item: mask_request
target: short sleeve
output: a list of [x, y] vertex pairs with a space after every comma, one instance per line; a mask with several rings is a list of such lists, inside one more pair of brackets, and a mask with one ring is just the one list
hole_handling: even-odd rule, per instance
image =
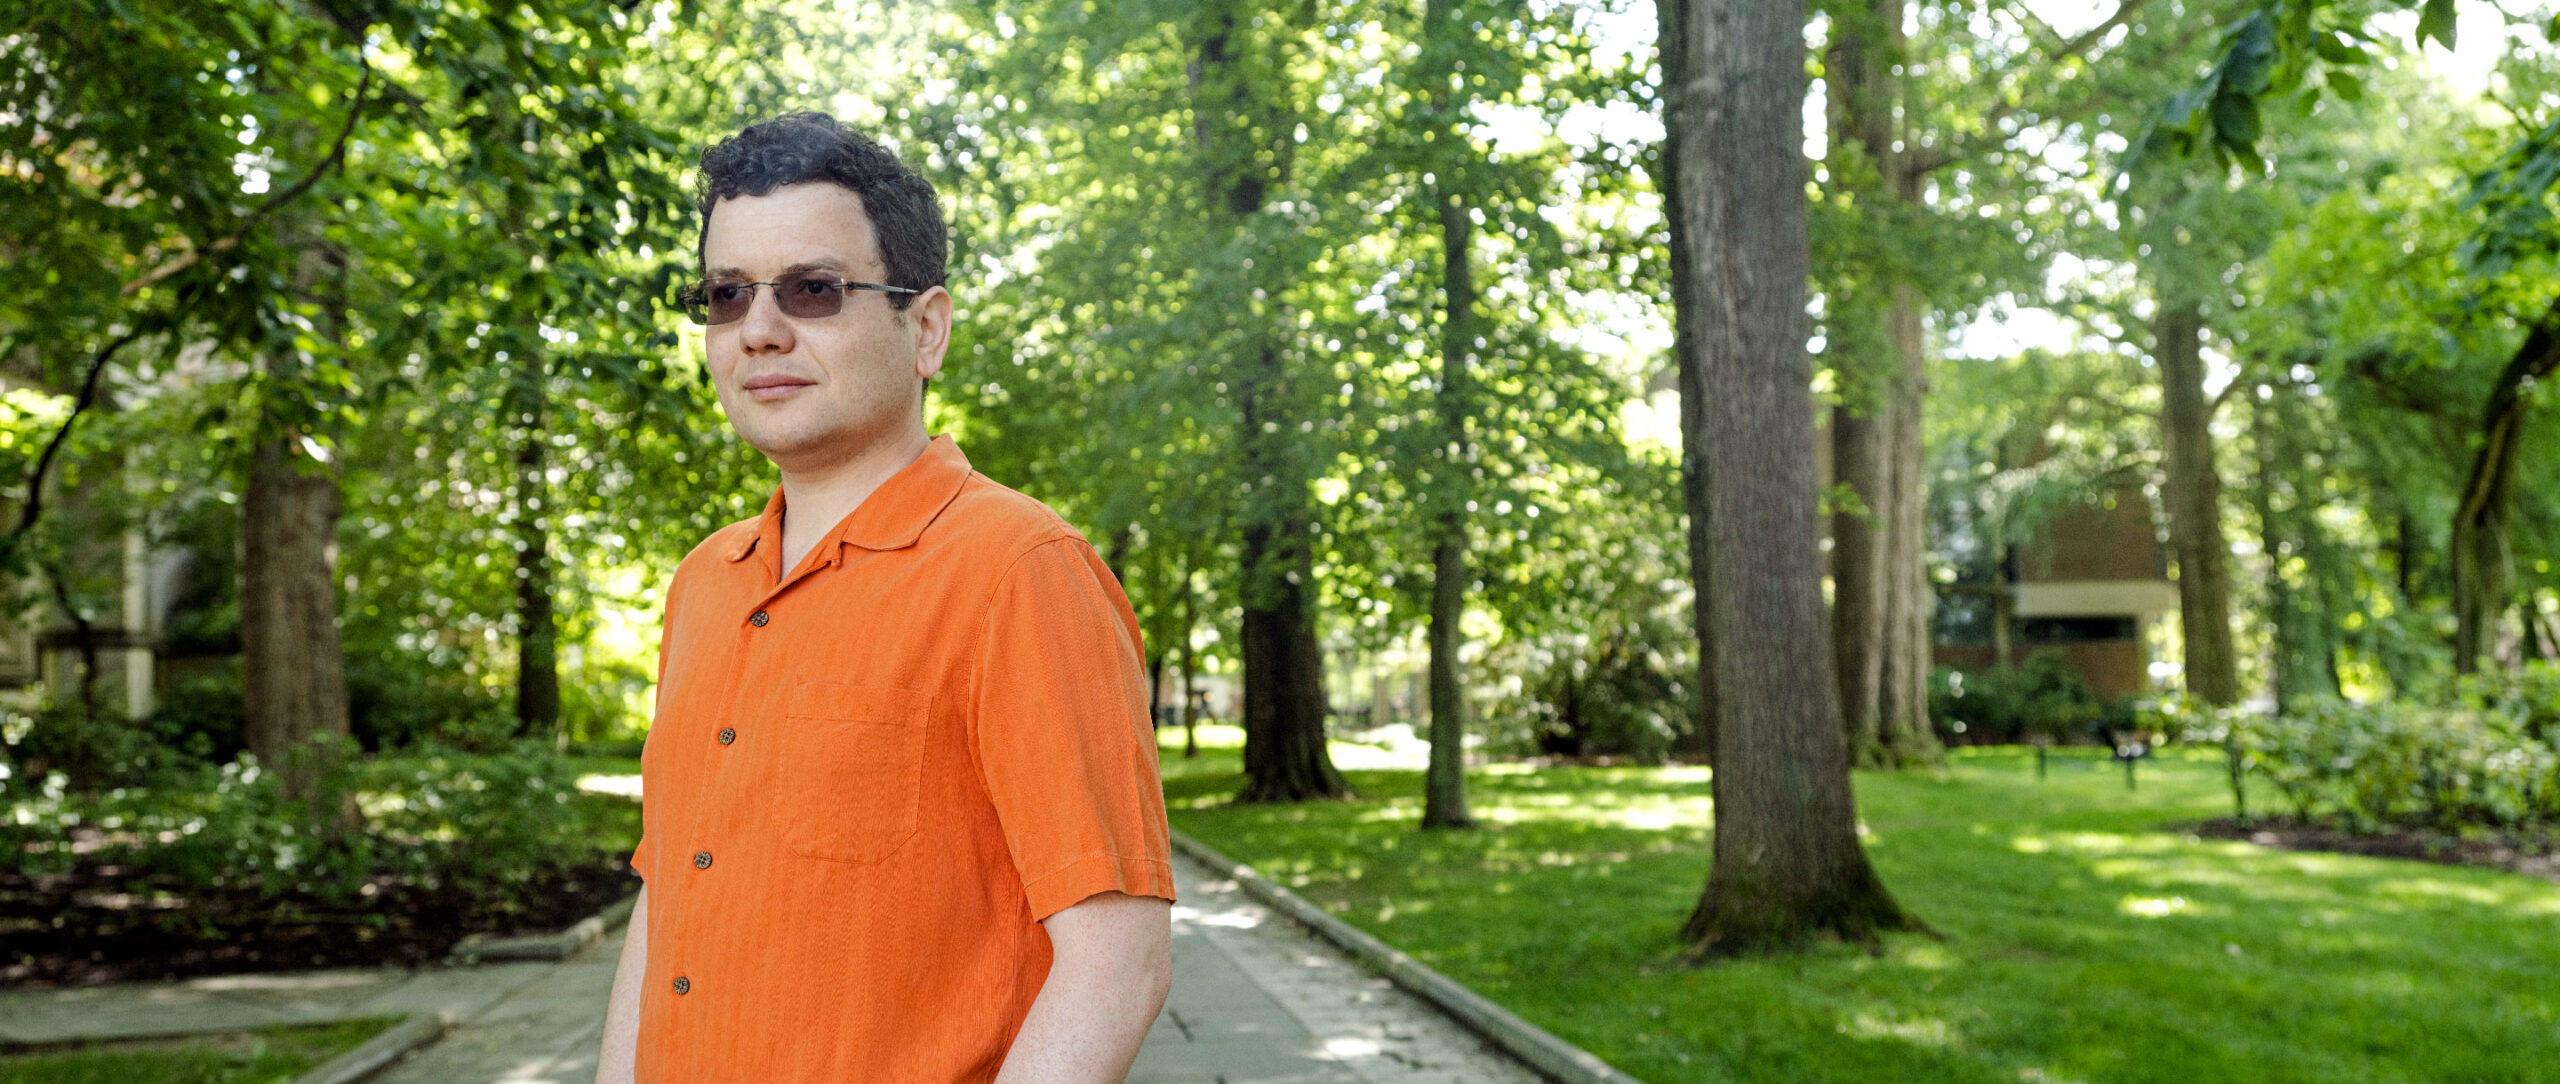
[[1118, 584], [1090, 546], [1071, 535], [1037, 545], [1014, 563], [996, 589], [980, 635], [971, 716], [980, 769], [1035, 921], [1103, 892], [1174, 899], [1169, 840], [1136, 620]]

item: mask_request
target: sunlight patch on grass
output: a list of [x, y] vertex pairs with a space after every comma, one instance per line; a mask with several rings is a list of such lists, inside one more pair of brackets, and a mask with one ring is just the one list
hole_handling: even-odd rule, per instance
[[1932, 1017], [1911, 1017], [1891, 1019], [1860, 1013], [1838, 1027], [1840, 1033], [1867, 1040], [1890, 1040], [1930, 1047], [1953, 1047], [1956, 1042], [1955, 1032], [1944, 1020]]
[[2473, 904], [2492, 905], [2516, 902], [2509, 895], [2478, 884], [2459, 884], [2432, 877], [2404, 877], [2382, 882], [2375, 887], [2378, 891], [2397, 895], [2455, 900]]
[[2139, 897], [2127, 896], [2118, 908], [2124, 913], [2138, 917], [2155, 919], [2188, 912], [2191, 904], [2183, 897]]
[[1889, 943], [1887, 960], [1899, 966], [1935, 971], [1945, 970], [1958, 966], [1962, 961], [1941, 942], [1901, 939]]

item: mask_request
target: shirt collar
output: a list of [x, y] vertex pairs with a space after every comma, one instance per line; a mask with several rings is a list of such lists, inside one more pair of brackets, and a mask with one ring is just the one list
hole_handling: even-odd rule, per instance
[[[958, 493], [971, 472], [970, 463], [949, 435], [936, 435], [918, 457], [878, 487], [819, 544], [821, 548], [845, 543], [873, 550], [893, 550], [911, 545]], [[779, 550], [782, 515], [786, 504], [784, 490], [777, 485], [755, 529], [724, 555], [731, 563], [746, 559], [761, 542]]]

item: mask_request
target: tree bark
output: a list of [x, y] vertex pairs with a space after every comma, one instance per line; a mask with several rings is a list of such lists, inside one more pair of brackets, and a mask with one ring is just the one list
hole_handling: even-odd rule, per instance
[[247, 740], [249, 748], [270, 771], [280, 771], [287, 797], [308, 798], [336, 742], [350, 733], [342, 647], [335, 624], [336, 599], [330, 550], [341, 505], [337, 482], [324, 466], [301, 456], [296, 436], [285, 433], [259, 442], [253, 453], [243, 508], [242, 630]]
[[1892, 439], [1887, 451], [1889, 531], [1885, 553], [1885, 574], [1889, 590], [1884, 615], [1885, 640], [1878, 688], [1876, 744], [1866, 760], [1881, 767], [1938, 762], [1943, 752], [1929, 720], [1927, 687], [1933, 646], [1929, 622], [1936, 593], [1928, 578], [1924, 473], [1924, 401], [1927, 388], [1920, 298], [1909, 286], [1896, 285], [1888, 318], [1888, 334], [1899, 370], [1892, 385]]
[[1305, 541], [1308, 524], [1303, 516], [1278, 526], [1259, 524], [1246, 527], [1242, 546], [1249, 578], [1241, 625], [1244, 678], [1245, 784], [1236, 800], [1242, 803], [1299, 801], [1347, 795], [1347, 785], [1330, 760], [1326, 740], [1320, 652], [1309, 604], [1313, 562]]
[[1831, 436], [1835, 481], [1860, 498], [1861, 506], [1836, 509], [1831, 517], [1832, 625], [1835, 676], [1842, 706], [1845, 739], [1853, 764], [1871, 764], [1882, 743], [1880, 707], [1890, 595], [1886, 546], [1891, 508], [1878, 502], [1888, 491], [1886, 446], [1891, 424], [1883, 401], [1861, 407], [1843, 403], [1832, 411]]
[[[1277, 319], [1259, 316], [1266, 324], [1249, 330], [1253, 346], [1237, 387], [1241, 460], [1252, 497], [1243, 519], [1239, 572], [1246, 742], [1241, 802], [1284, 802], [1345, 795], [1348, 788], [1328, 757], [1322, 662], [1317, 636], [1308, 485], [1288, 383], [1273, 336], [1281, 333]], [[1196, 14], [1194, 60], [1188, 73], [1196, 145], [1202, 154], [1210, 212], [1218, 227], [1239, 232], [1262, 207], [1270, 184], [1286, 177], [1295, 141], [1285, 111], [1258, 98], [1236, 55], [1246, 30], [1233, 1], [1203, 5]]]
[[1694, 570], [1716, 697], [1713, 863], [1708, 883], [1683, 932], [1700, 956], [1791, 946], [1822, 935], [1870, 941], [1882, 930], [1916, 927], [1877, 878], [1858, 840], [1839, 707], [1821, 598], [1806, 311], [1809, 252], [1800, 112], [1805, 89], [1802, 0], [1680, 0], [1680, 92], [1667, 128], [1678, 131], [1678, 194], [1670, 213], [1696, 271], [1677, 304], [1697, 317], [1681, 326], [1699, 333], [1698, 371], [1683, 383], [1698, 390], [1695, 425], [1684, 425], [1683, 446], [1705, 499], [1688, 510], [1704, 526], [1713, 560]]
[[524, 736], [566, 739], [560, 732], [560, 690], [557, 660], [557, 623], [553, 591], [553, 569], [548, 553], [544, 410], [539, 384], [541, 363], [534, 362], [536, 388], [523, 395], [512, 420], [522, 425], [516, 449], [516, 501], [514, 529], [517, 543], [518, 680], [515, 707], [519, 733]]
[[2513, 560], [2510, 537], [2519, 449], [2533, 399], [2528, 389], [2560, 372], [2560, 300], [2539, 319], [2492, 386], [2482, 413], [2480, 440], [2454, 512], [2450, 550], [2456, 619], [2455, 662], [2458, 673], [2477, 672], [2481, 656], [2490, 649], [2499, 615], [2505, 610]]
[[[1887, 283], [1878, 342], [1885, 352], [1846, 382], [1865, 391], [1835, 411], [1833, 435], [1835, 474], [1864, 507], [1836, 512], [1832, 529], [1834, 658], [1853, 763], [1884, 767], [1935, 760], [1942, 752], [1927, 719], [1926, 685], [1932, 651], [1927, 619], [1935, 594], [1927, 579], [1922, 431], [1926, 381], [1921, 297], [1909, 282]], [[1826, 65], [1833, 145], [1856, 149], [1876, 172], [1877, 196], [1911, 207], [1920, 203], [1920, 177], [1896, 117], [1908, 90], [1893, 70], [1905, 47], [1903, 0], [1870, 0], [1863, 9], [1838, 13]], [[1856, 306], [1844, 306], [1846, 319], [1858, 319]], [[1840, 170], [1833, 183], [1848, 183]]]
[[[1424, 79], [1431, 88], [1442, 157], [1427, 189], [1435, 206], [1444, 261], [1436, 465], [1430, 491], [1434, 502], [1432, 559], [1434, 580], [1428, 630], [1431, 721], [1422, 828], [1475, 828], [1467, 802], [1464, 769], [1465, 706], [1459, 656], [1466, 597], [1473, 573], [1468, 564], [1468, 504], [1472, 495], [1473, 448], [1469, 431], [1473, 386], [1469, 362], [1474, 349], [1476, 292], [1471, 257], [1473, 225], [1459, 182], [1471, 164], [1468, 138], [1450, 89], [1450, 64], [1434, 59]], [[1437, 59], [1456, 47], [1466, 30], [1449, 0], [1430, 0], [1425, 6], [1426, 49]]]
[[2161, 299], [2154, 324], [2154, 352], [2164, 386], [2163, 432], [2169, 529], [2178, 568], [2185, 688], [2206, 703], [2220, 706], [2236, 703], [2240, 696], [2230, 608], [2229, 551], [2220, 517], [2222, 485], [2217, 472], [2210, 428], [2214, 404], [2204, 391], [2201, 352], [2202, 320], [2195, 303]]
[[[1685, 511], [1687, 551], [1692, 582], [1702, 585], [1711, 555], [1706, 523], [1697, 513], [1706, 500], [1706, 479], [1698, 443], [1687, 435], [1700, 432], [1707, 424], [1705, 393], [1697, 380], [1704, 367], [1701, 318], [1690, 300], [1697, 288], [1691, 241], [1677, 221], [1684, 188], [1682, 173], [1687, 137], [1675, 122], [1690, 82], [1685, 0], [1657, 0], [1658, 60], [1662, 81], [1659, 90], [1666, 132], [1655, 163], [1655, 184], [1673, 221], [1668, 241], [1673, 302], [1673, 359], [1680, 414], [1683, 507]], [[1715, 637], [1701, 595], [1692, 599], [1693, 629], [1701, 647], [1697, 661], [1698, 713], [1689, 730], [1673, 740], [1673, 751], [1713, 763], [1716, 748], [1717, 688], [1709, 649]]]
[[1193, 642], [1197, 621], [1197, 602], [1192, 580], [1193, 569], [1190, 557], [1186, 554], [1181, 571], [1181, 630], [1179, 638], [1181, 693], [1180, 719], [1184, 734], [1184, 759], [1196, 759], [1200, 754], [1196, 730], [1197, 724], [1195, 689], [1196, 655]]

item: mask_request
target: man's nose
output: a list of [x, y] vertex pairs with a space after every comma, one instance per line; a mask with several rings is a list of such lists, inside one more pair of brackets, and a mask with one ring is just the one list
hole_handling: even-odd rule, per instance
[[780, 311], [777, 288], [768, 286], [751, 287], [749, 312], [741, 319], [740, 346], [748, 353], [772, 352], [783, 353], [793, 349], [795, 342], [792, 324]]

